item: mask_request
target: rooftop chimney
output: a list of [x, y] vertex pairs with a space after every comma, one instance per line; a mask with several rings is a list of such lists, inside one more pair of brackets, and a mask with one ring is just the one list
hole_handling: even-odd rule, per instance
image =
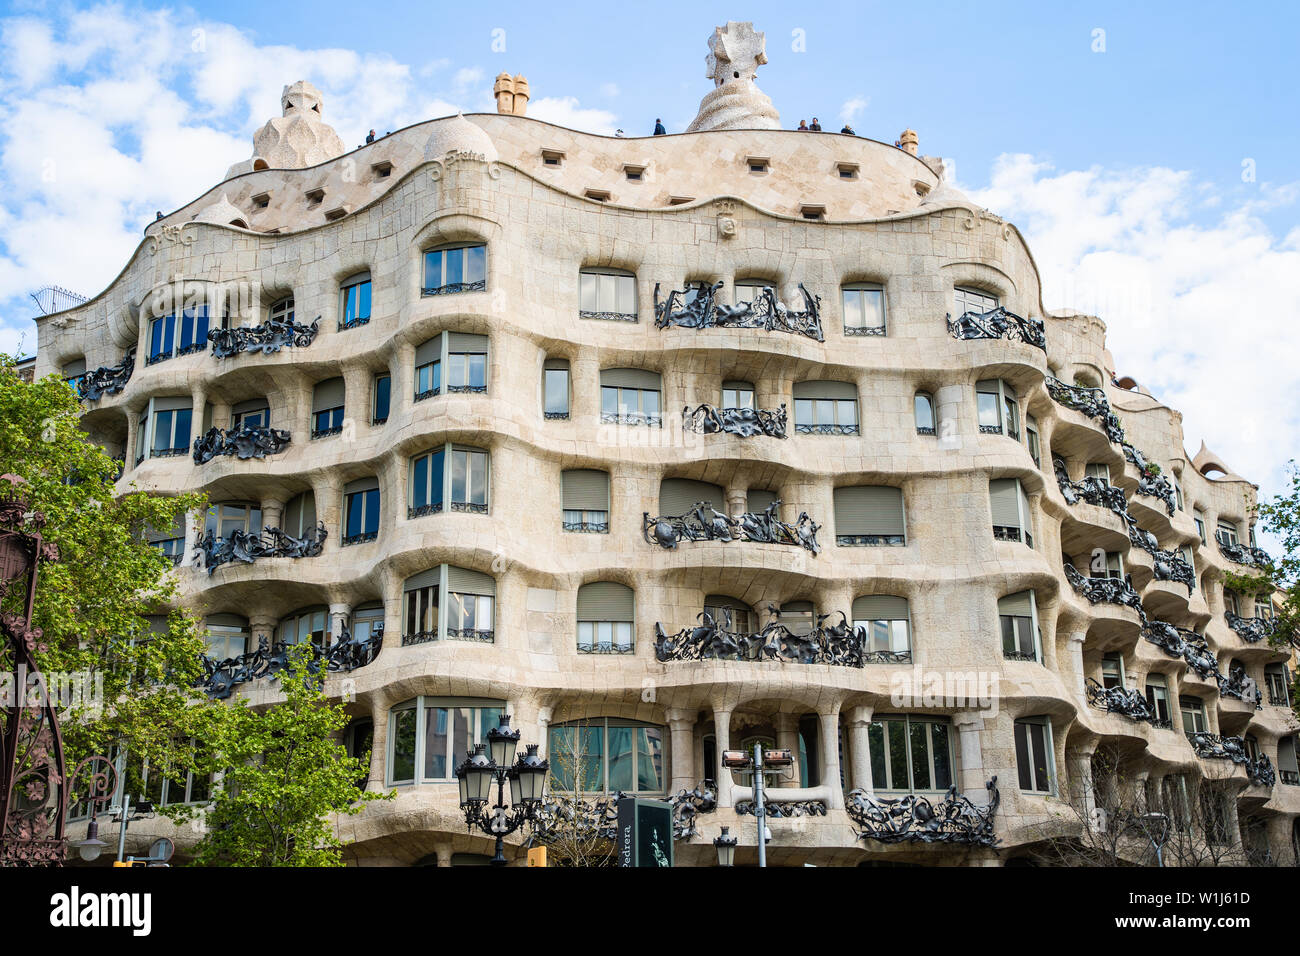
[[496, 77], [494, 85], [494, 93], [498, 113], [518, 115], [526, 115], [527, 104], [530, 97], [528, 80], [521, 74], [513, 76], [504, 71]]
[[901, 148], [913, 156], [918, 156], [918, 137], [916, 131], [908, 129], [903, 131], [900, 137]]

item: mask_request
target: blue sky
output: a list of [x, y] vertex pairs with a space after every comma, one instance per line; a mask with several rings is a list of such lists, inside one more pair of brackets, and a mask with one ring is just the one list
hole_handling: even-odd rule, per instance
[[[530, 115], [594, 131], [646, 135], [659, 115], [671, 131], [682, 131], [710, 86], [704, 75], [707, 37], [727, 19], [749, 19], [766, 34], [769, 61], [757, 78], [789, 127], [815, 115], [831, 130], [849, 117], [858, 134], [892, 142], [906, 126], [918, 130], [922, 154], [945, 156], [960, 188], [1022, 228], [1043, 274], [1045, 305], [1094, 312], [1106, 320], [1119, 369], [1183, 412], [1188, 453], [1203, 439], [1238, 470], [1275, 492], [1300, 444], [1300, 321], [1300, 230], [1295, 223], [1300, 189], [1299, 106], [1294, 75], [1300, 5], [1256, 3], [1227, 9], [1207, 3], [708, 3], [456, 3], [234, 2], [215, 4], [9, 4], [0, 15], [0, 350], [33, 344], [31, 291], [52, 283], [94, 295], [116, 276], [156, 209], [171, 210], [205, 190], [251, 151], [251, 132], [277, 111], [280, 87], [304, 77], [325, 91], [325, 117], [351, 146], [370, 128], [391, 129], [455, 110], [491, 110], [491, 78], [502, 70], [528, 75], [533, 93]], [[1256, 410], [1269, 403], [1285, 403], [1263, 418]]]

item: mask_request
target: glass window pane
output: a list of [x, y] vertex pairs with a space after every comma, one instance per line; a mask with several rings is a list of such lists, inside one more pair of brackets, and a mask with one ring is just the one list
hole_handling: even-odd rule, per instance
[[545, 395], [545, 411], [549, 413], [568, 413], [568, 372], [562, 369], [549, 369], [544, 371]]
[[934, 778], [933, 785], [935, 790], [946, 790], [953, 784], [952, 775], [949, 726], [942, 723], [931, 723], [930, 728], [934, 769]]
[[931, 784], [929, 740], [926, 723], [922, 721], [909, 721], [909, 734], [911, 749], [912, 777], [912, 784], [915, 789], [922, 790], [931, 789]]
[[1016, 721], [1015, 728], [1015, 740], [1019, 785], [1021, 790], [1033, 790], [1033, 777], [1029, 752], [1029, 725]]
[[906, 725], [904, 721], [898, 720], [885, 721], [887, 727], [889, 747], [889, 755], [890, 789], [907, 789], [909, 777], [907, 762], [907, 750]]
[[1036, 788], [1040, 791], [1045, 792], [1049, 791], [1047, 740], [1046, 735], [1046, 727], [1041, 724], [1034, 724], [1029, 727], [1034, 754], [1034, 766]]
[[977, 396], [979, 423], [981, 427], [1000, 427], [1001, 423], [999, 416], [998, 401], [998, 396], [995, 394], [980, 392]]
[[452, 451], [452, 501], [462, 503], [466, 501], [468, 459], [468, 453], [463, 451]]
[[597, 304], [597, 275], [584, 273], [580, 275], [580, 311], [598, 311]]
[[810, 425], [814, 423], [813, 408], [813, 401], [810, 399], [795, 399], [795, 419], [796, 425]]
[[602, 404], [601, 408], [602, 414], [613, 415], [618, 413], [618, 389], [611, 386], [602, 386], [601, 393], [601, 400]]
[[647, 415], [658, 416], [660, 409], [660, 393], [656, 391], [646, 390], [641, 392], [641, 401], [642, 411]]
[[665, 786], [662, 775], [663, 742], [661, 728], [637, 728], [637, 790], [644, 792], [656, 792], [664, 790]]
[[879, 328], [884, 326], [884, 309], [883, 290], [867, 290], [862, 293], [863, 299], [863, 322], [866, 327]]
[[451, 711], [453, 723], [452, 732], [452, 743], [454, 759], [458, 760], [464, 757], [471, 748], [471, 739], [470, 741], [472, 712], [470, 708], [456, 708]]
[[351, 493], [347, 497], [346, 535], [352, 537], [361, 534], [363, 526], [363, 493]]
[[379, 520], [380, 504], [380, 493], [378, 489], [373, 489], [365, 492], [365, 531], [368, 535], [377, 533]]
[[455, 285], [465, 281], [463, 268], [464, 260], [464, 249], [459, 249], [445, 250], [444, 257], [445, 278], [444, 285]]
[[487, 355], [480, 353], [469, 355], [468, 384], [474, 387], [484, 387], [486, 383], [486, 365]]
[[414, 780], [415, 768], [416, 732], [416, 719], [417, 713], [412, 707], [394, 713], [393, 726], [393, 739], [390, 763], [390, 777], [394, 782]]
[[608, 727], [608, 791], [615, 792], [621, 790], [631, 792], [634, 787], [634, 779], [633, 728], [623, 727]]
[[615, 307], [619, 313], [629, 315], [636, 315], [636, 289], [635, 278], [630, 276], [623, 276], [618, 278], [617, 287], [617, 302]]
[[430, 456], [426, 455], [416, 459], [413, 469], [411, 507], [416, 508], [423, 507], [429, 503], [428, 489]]
[[474, 246], [465, 250], [465, 282], [470, 283], [485, 281], [486, 277], [486, 246]]
[[933, 408], [929, 397], [924, 395], [917, 395], [914, 400], [915, 425], [920, 428], [934, 428]]
[[857, 424], [857, 404], [855, 400], [837, 400], [838, 424], [851, 426]]
[[863, 310], [861, 294], [856, 290], [844, 290], [843, 295], [844, 324], [846, 328], [857, 328], [863, 326]]
[[816, 423], [821, 424], [833, 424], [835, 421], [834, 409], [835, 411], [835, 401], [831, 399], [819, 399], [815, 401], [815, 407]]
[[443, 255], [441, 251], [425, 253], [425, 288], [439, 288], [442, 284], [442, 259]]
[[[425, 711], [425, 760], [424, 775], [425, 779], [445, 779], [451, 775], [448, 770], [448, 750], [449, 742], [448, 709], [440, 707], [427, 707]], [[457, 759], [464, 755], [456, 753], [452, 756]]]
[[868, 725], [868, 737], [873, 787], [880, 789], [888, 789], [887, 785], [884, 730], [883, 723], [876, 721]]

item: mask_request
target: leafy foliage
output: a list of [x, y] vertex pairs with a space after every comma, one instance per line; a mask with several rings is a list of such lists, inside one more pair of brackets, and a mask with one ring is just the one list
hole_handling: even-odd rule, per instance
[[[1276, 615], [1276, 624], [1271, 643], [1278, 646], [1300, 647], [1300, 470], [1293, 459], [1289, 467], [1289, 488], [1269, 501], [1259, 503], [1255, 511], [1266, 530], [1277, 535], [1282, 541], [1283, 553], [1273, 558], [1269, 576], [1283, 595], [1281, 606]], [[1300, 715], [1300, 701], [1292, 700]]]

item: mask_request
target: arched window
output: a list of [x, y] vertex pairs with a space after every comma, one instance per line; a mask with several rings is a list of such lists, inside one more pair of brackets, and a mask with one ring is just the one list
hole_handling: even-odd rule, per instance
[[367, 324], [371, 316], [371, 277], [368, 271], [351, 276], [342, 282], [340, 290], [340, 317], [338, 325], [339, 332]]
[[1016, 754], [1020, 789], [1025, 792], [1036, 793], [1052, 793], [1055, 779], [1054, 750], [1051, 720], [1045, 716], [1033, 716], [1017, 719], [1014, 726]]
[[564, 794], [611, 793], [644, 794], [663, 794], [666, 790], [665, 727], [639, 721], [614, 718], [592, 718], [552, 725], [549, 730], [547, 754], [551, 769], [550, 790]]
[[543, 367], [543, 404], [544, 420], [568, 420], [570, 413], [570, 362], [565, 358], [546, 358]]
[[917, 434], [931, 436], [936, 435], [936, 422], [933, 398], [928, 392], [917, 392], [914, 397], [914, 417]]
[[864, 628], [867, 633], [865, 650], [867, 660], [889, 663], [910, 662], [912, 658], [909, 605], [906, 598], [890, 595], [870, 595], [856, 598], [852, 606], [852, 622], [854, 626]]
[[882, 336], [886, 334], [886, 312], [884, 287], [876, 283], [853, 283], [842, 286], [843, 324], [844, 334], [852, 336]]
[[635, 604], [633, 589], [615, 582], [601, 581], [580, 586], [577, 595], [577, 650], [581, 653], [632, 653], [634, 649]]
[[397, 705], [390, 710], [387, 756], [387, 782], [389, 786], [420, 783], [449, 783], [454, 781], [456, 768], [474, 744], [485, 743], [487, 732], [498, 725], [505, 706], [503, 701], [475, 698], [431, 697], [421, 696]]
[[681, 478], [668, 478], [661, 482], [659, 498], [659, 515], [663, 516], [678, 517], [689, 514], [697, 503], [706, 502], [717, 512], [722, 513], [726, 511], [725, 491], [719, 486], [711, 483]]
[[253, 535], [260, 534], [262, 529], [262, 514], [260, 505], [247, 502], [221, 502], [209, 507], [205, 523], [205, 532], [212, 532], [215, 538], [228, 539], [236, 532]]
[[1016, 661], [1041, 661], [1041, 644], [1037, 619], [1036, 596], [1034, 590], [1025, 590], [999, 598], [998, 605], [1000, 631], [1004, 659]]
[[448, 246], [428, 251], [424, 255], [424, 276], [422, 295], [429, 296], [453, 294], [486, 290], [486, 245], [481, 242]]
[[954, 315], [959, 317], [969, 312], [979, 314], [985, 313], [994, 309], [1000, 304], [997, 296], [969, 287], [954, 287]]
[[638, 315], [636, 281], [635, 274], [627, 270], [589, 267], [580, 271], [580, 318], [636, 322]]
[[567, 532], [594, 533], [607, 534], [609, 530], [609, 472], [589, 469], [574, 469], [561, 472], [562, 529]]
[[346, 387], [343, 377], [335, 377], [316, 384], [313, 394], [311, 439], [316, 439], [342, 433], [345, 408]]
[[857, 387], [852, 383], [829, 381], [807, 381], [796, 383], [793, 388], [796, 433], [804, 434], [859, 435], [859, 424]]

